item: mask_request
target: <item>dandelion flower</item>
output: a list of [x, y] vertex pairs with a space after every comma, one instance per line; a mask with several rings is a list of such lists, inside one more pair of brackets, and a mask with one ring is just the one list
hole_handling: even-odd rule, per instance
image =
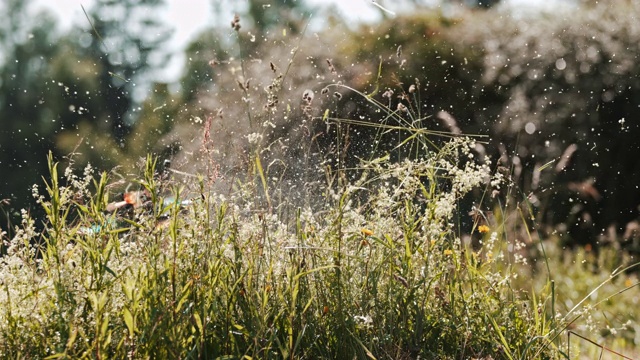
[[453, 254], [453, 251], [449, 249], [445, 249], [447, 250], [444, 250], [444, 255], [449, 256]]
[[478, 230], [478, 232], [482, 233], [486, 233], [490, 231], [490, 230], [489, 226], [485, 225], [480, 225], [477, 230]]
[[366, 228], [362, 228], [361, 231], [361, 233], [365, 236], [370, 236], [374, 234], [375, 233], [371, 230]]

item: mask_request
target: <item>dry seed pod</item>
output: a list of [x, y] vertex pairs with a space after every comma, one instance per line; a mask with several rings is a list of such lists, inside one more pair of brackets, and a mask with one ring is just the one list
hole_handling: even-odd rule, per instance
[[314, 94], [312, 90], [308, 89], [304, 91], [302, 97], [303, 101], [304, 101], [309, 104], [311, 103], [314, 97]]
[[331, 59], [326, 59], [326, 61], [330, 70], [332, 74], [336, 74], [337, 72], [333, 64]]

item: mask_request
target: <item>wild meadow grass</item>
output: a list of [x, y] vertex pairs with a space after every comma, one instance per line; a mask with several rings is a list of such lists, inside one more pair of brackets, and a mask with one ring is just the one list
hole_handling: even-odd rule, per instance
[[[226, 198], [208, 191], [204, 178], [180, 185], [159, 179], [153, 158], [148, 158], [136, 187], [148, 194], [148, 202], [129, 215], [104, 213], [109, 197], [109, 173], [95, 177], [89, 167], [78, 177], [70, 168], [65, 171], [65, 186], [58, 181], [58, 164], [49, 158], [51, 174], [42, 196], [36, 186], [33, 193], [47, 214], [44, 230], [39, 231], [26, 211], [15, 237], [5, 241], [1, 263], [0, 351], [3, 358], [245, 358], [389, 358], [493, 358], [516, 359], [558, 357], [558, 335], [565, 323], [550, 314], [551, 296], [513, 287], [516, 273], [509, 264], [519, 261], [487, 226], [481, 227], [483, 241], [475, 246], [462, 243], [453, 230], [452, 223], [458, 201], [475, 188], [491, 186], [492, 173], [488, 164], [467, 161], [475, 140], [457, 137], [423, 159], [392, 163], [381, 158], [363, 165], [359, 180], [325, 187], [322, 208], [298, 208], [293, 221], [285, 222], [276, 214], [250, 202]], [[187, 205], [177, 200], [190, 195]]]
[[[318, 195], [323, 199], [312, 208], [297, 207], [290, 219], [264, 206], [256, 186], [240, 189], [229, 197], [213, 193], [203, 177], [180, 182], [158, 175], [156, 160], [148, 157], [135, 188], [146, 194], [145, 203], [126, 213], [105, 211], [113, 191], [110, 173], [95, 174], [90, 166], [79, 176], [70, 165], [59, 179], [59, 165], [50, 157], [50, 175], [43, 190], [34, 186], [34, 195], [48, 216], [41, 231], [26, 211], [13, 239], [4, 239], [0, 261], [0, 355], [4, 358], [174, 358], [241, 359], [259, 358], [394, 359], [432, 358], [443, 359], [566, 359], [566, 330], [594, 332], [594, 308], [623, 292], [613, 283], [621, 276], [624, 290], [632, 290], [634, 277], [625, 275], [619, 263], [607, 265], [613, 275], [593, 279], [584, 259], [566, 260], [552, 246], [546, 256], [532, 260], [524, 249], [529, 245], [540, 249], [542, 243], [526, 244], [507, 233], [506, 218], [497, 213], [493, 222], [476, 222], [471, 240], [462, 241], [453, 224], [459, 216], [460, 200], [480, 188], [484, 194], [505, 185], [503, 177], [494, 175], [489, 162], [469, 161], [477, 140], [456, 136], [421, 158], [393, 163], [385, 157], [362, 162], [355, 182], [327, 169], [329, 182]], [[629, 321], [608, 318], [609, 334], [627, 331]], [[563, 278], [584, 281], [582, 288], [551, 281], [556, 271], [566, 273]], [[593, 294], [606, 289], [608, 297], [599, 302]], [[626, 332], [627, 344], [637, 341], [633, 332]], [[564, 286], [579, 293], [561, 294], [558, 290]], [[587, 324], [578, 326], [580, 318], [587, 318]]]
[[[178, 177], [158, 168], [157, 159], [148, 156], [126, 190], [116, 172], [96, 174], [91, 165], [80, 171], [70, 163], [60, 175], [61, 165], [49, 156], [50, 175], [43, 186], [33, 186], [33, 194], [47, 215], [40, 228], [26, 210], [11, 240], [4, 235], [0, 265], [0, 358], [83, 358], [320, 359], [559, 359], [600, 349], [565, 348], [568, 329], [576, 337], [587, 332], [593, 338], [598, 306], [623, 293], [613, 282], [622, 277], [626, 291], [635, 287], [621, 269], [633, 261], [611, 264], [611, 275], [580, 289], [570, 286], [576, 293], [560, 294], [555, 275], [564, 271], [573, 279], [582, 279], [584, 263], [559, 264], [560, 255], [527, 232], [523, 238], [513, 224], [513, 214], [523, 214], [521, 208], [498, 207], [491, 220], [480, 209], [491, 197], [512, 196], [507, 177], [479, 152], [478, 139], [427, 132], [421, 126], [421, 117], [399, 107], [397, 113], [361, 93], [362, 97], [387, 113], [375, 135], [381, 139], [386, 132], [402, 133], [392, 151], [408, 147], [403, 160], [392, 161], [389, 155], [360, 160], [355, 168], [320, 165], [325, 182], [308, 192], [315, 198], [304, 206], [277, 196], [276, 180], [261, 163], [261, 152], [255, 151], [246, 180], [236, 181], [227, 195], [214, 191], [215, 168], [202, 176]], [[627, 320], [607, 323], [609, 334], [622, 333], [629, 344], [637, 342]], [[140, 200], [113, 212], [115, 194], [132, 188]], [[320, 120], [339, 129], [367, 125], [353, 120], [332, 118], [325, 114]], [[465, 219], [471, 223], [471, 235], [463, 235], [456, 225]], [[605, 301], [593, 295], [605, 290], [610, 292]], [[400, 126], [387, 125], [394, 118]], [[477, 204], [468, 209], [470, 197]]]

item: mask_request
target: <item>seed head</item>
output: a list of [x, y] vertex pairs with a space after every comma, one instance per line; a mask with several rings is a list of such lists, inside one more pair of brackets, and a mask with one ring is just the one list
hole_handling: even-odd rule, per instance
[[326, 61], [330, 70], [332, 74], [336, 74], [337, 72], [332, 62], [332, 59], [328, 59], [327, 57]]
[[314, 94], [312, 90], [308, 89], [306, 90], [305, 90], [302, 96], [302, 100], [308, 105], [310, 105], [314, 97]]
[[236, 14], [231, 22], [231, 26], [235, 31], [239, 31], [241, 27], [240, 23], [240, 19], [238, 15]]

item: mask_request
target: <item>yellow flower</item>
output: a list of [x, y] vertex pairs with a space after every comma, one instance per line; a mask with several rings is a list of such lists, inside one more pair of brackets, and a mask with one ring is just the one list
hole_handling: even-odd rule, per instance
[[490, 263], [493, 262], [493, 253], [489, 253], [491, 252], [487, 253], [486, 254], [486, 261]]
[[630, 287], [634, 285], [634, 280], [630, 278], [627, 278], [624, 283], [625, 287]]
[[477, 230], [478, 230], [478, 232], [482, 233], [486, 233], [490, 231], [490, 230], [489, 226], [485, 225], [480, 225]]
[[361, 233], [365, 236], [370, 236], [374, 234], [375, 233], [371, 230], [366, 228], [362, 228], [361, 231]]
[[444, 250], [444, 255], [449, 256], [453, 254], [453, 251], [449, 249], [445, 249], [447, 250]]

